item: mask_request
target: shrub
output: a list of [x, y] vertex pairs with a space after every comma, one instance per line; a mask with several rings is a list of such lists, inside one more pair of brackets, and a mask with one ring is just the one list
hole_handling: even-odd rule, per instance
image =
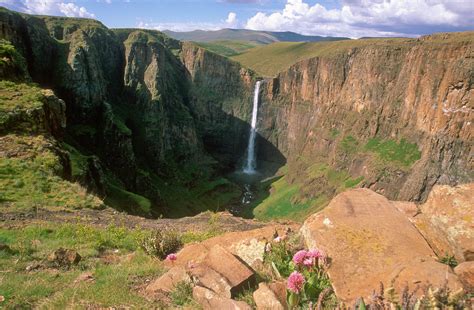
[[445, 256], [441, 257], [439, 260], [439, 262], [447, 265], [453, 268], [457, 266], [458, 264], [458, 263], [454, 256], [447, 253], [445, 253]]
[[140, 239], [139, 242], [140, 245], [147, 254], [158, 257], [164, 260], [168, 254], [175, 253], [182, 247], [183, 243], [180, 236], [177, 232], [173, 230], [169, 230], [163, 231], [159, 229], [151, 234]]

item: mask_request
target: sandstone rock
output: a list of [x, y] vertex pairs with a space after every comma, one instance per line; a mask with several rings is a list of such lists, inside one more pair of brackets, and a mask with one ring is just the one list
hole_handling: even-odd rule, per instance
[[474, 290], [474, 261], [469, 261], [471, 262], [464, 262], [455, 267], [454, 271], [458, 276], [462, 284], [464, 285], [465, 291], [469, 292], [473, 292]]
[[49, 264], [55, 267], [69, 267], [73, 265], [77, 265], [80, 261], [81, 257], [78, 252], [68, 249], [59, 248], [59, 249], [50, 254], [47, 258], [47, 260]]
[[220, 245], [233, 254], [238, 256], [249, 265], [252, 265], [255, 261], [260, 259], [261, 252], [260, 247], [263, 242], [273, 240], [273, 236], [276, 230], [279, 235], [284, 235], [287, 230], [290, 229], [294, 231], [299, 229], [300, 225], [292, 223], [287, 225], [269, 225], [262, 228], [239, 232], [229, 232], [213, 238], [208, 239], [202, 242], [186, 245], [178, 254], [178, 259], [172, 264], [171, 262], [165, 261], [165, 265], [169, 267], [175, 266], [177, 265], [186, 266], [190, 263], [198, 264], [203, 261], [211, 248], [215, 245]]
[[469, 261], [474, 260], [474, 183], [470, 183], [454, 187], [446, 186], [435, 186], [429, 195], [427, 201], [420, 206], [422, 214], [415, 217], [414, 222], [417, 227], [423, 235], [438, 256], [442, 257], [447, 254], [454, 255], [458, 262]]
[[226, 278], [231, 287], [231, 293], [233, 297], [244, 288], [252, 284], [255, 279], [253, 270], [250, 269], [246, 264], [231, 253], [218, 244], [217, 246], [212, 247], [205, 260], [205, 264]]
[[177, 283], [184, 281], [189, 281], [191, 280], [184, 267], [180, 266], [177, 266], [172, 268], [160, 277], [148, 285], [145, 290], [148, 293], [153, 293], [159, 291], [169, 292], [173, 291]]
[[317, 247], [326, 252], [331, 261], [328, 273], [337, 296], [346, 303], [351, 303], [360, 297], [366, 298], [379, 286], [379, 282], [383, 282], [386, 288], [393, 285], [399, 291], [408, 284], [412, 290], [417, 286], [425, 286], [429, 284], [442, 287], [447, 275], [449, 288], [458, 289], [461, 284], [447, 266], [436, 262], [434, 253], [418, 231], [402, 213], [395, 209], [391, 202], [384, 197], [367, 189], [355, 189], [343, 193], [334, 198], [324, 210], [307, 219], [301, 230], [308, 248]]
[[391, 203], [393, 204], [392, 205], [401, 212], [405, 214], [406, 216], [410, 218], [415, 216], [419, 214], [419, 209], [416, 204], [412, 202], [395, 201]]
[[202, 286], [207, 288], [211, 290], [215, 293], [222, 297], [231, 298], [232, 296], [231, 289], [232, 291], [232, 286], [226, 278], [215, 270], [204, 264], [200, 264], [200, 265], [189, 270], [189, 274], [190, 274], [193, 280], [198, 286]]
[[281, 302], [275, 293], [268, 285], [264, 283], [260, 283], [258, 289], [253, 293], [253, 297], [256, 304], [258, 310], [282, 310], [286, 308]]
[[195, 286], [193, 289], [193, 298], [202, 306], [204, 310], [213, 310], [217, 309], [222, 310], [251, 310], [252, 308], [247, 304], [245, 302], [232, 300], [232, 299], [220, 296], [208, 289], [200, 286]]

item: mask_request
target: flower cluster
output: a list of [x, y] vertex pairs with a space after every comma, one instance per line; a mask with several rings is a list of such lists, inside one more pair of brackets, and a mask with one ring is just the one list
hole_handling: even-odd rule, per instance
[[324, 258], [323, 254], [320, 250], [316, 249], [312, 249], [308, 251], [304, 250], [301, 250], [295, 253], [293, 257], [293, 263], [297, 266], [313, 267], [318, 265], [319, 259]]
[[287, 289], [296, 294], [298, 294], [302, 291], [305, 281], [306, 281], [304, 276], [300, 273], [297, 271], [295, 271], [289, 275], [287, 282]]

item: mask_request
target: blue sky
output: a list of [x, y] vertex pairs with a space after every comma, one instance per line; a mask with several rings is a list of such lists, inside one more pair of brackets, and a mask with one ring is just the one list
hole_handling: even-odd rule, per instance
[[291, 31], [311, 35], [324, 35], [358, 37], [367, 36], [415, 36], [444, 31], [461, 31], [474, 29], [474, 0], [199, 0], [0, 0], [0, 4], [14, 10], [35, 14], [74, 16], [96, 18], [109, 27], [138, 27], [162, 30], [167, 29], [178, 31], [186, 31], [196, 29], [214, 30], [222, 28], [240, 28], [277, 31]]

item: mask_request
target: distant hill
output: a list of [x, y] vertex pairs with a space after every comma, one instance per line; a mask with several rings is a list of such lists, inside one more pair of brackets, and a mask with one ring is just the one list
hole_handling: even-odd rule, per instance
[[346, 40], [350, 38], [342, 37], [307, 36], [292, 32], [281, 32], [259, 31], [240, 29], [221, 29], [223, 30], [211, 31], [198, 30], [187, 32], [176, 32], [167, 30], [162, 31], [171, 37], [179, 40], [201, 42], [224, 41], [248, 41], [260, 44], [268, 44], [276, 42], [312, 42], [327, 41]]

